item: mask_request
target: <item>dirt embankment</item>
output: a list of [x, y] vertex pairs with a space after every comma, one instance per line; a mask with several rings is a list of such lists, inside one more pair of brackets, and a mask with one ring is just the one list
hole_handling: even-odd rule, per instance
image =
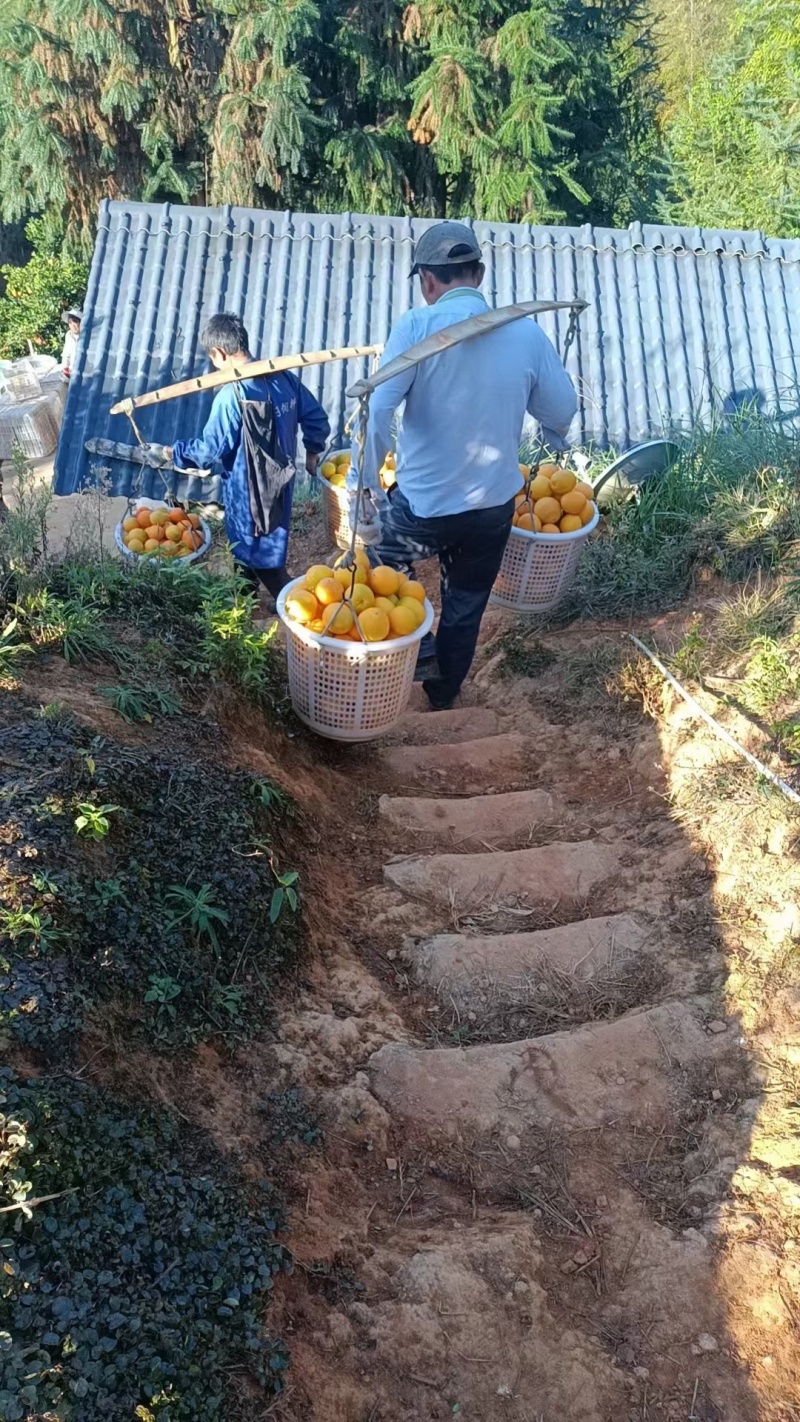
[[[800, 1414], [796, 1329], [800, 1308], [800, 1160], [796, 1116], [800, 1061], [798, 822], [675, 704], [655, 723], [621, 698], [615, 630], [543, 639], [557, 657], [536, 679], [504, 678], [493, 641], [502, 622], [488, 619], [482, 662], [459, 710], [435, 716], [413, 709], [390, 745], [339, 749], [274, 732], [236, 706], [218, 706], [225, 760], [275, 778], [298, 798], [309, 950], [268, 1038], [233, 1059], [207, 1046], [181, 1067], [138, 1054], [127, 1063], [127, 1078], [205, 1127], [252, 1171], [282, 1175], [295, 1196], [288, 1239], [297, 1261], [293, 1277], [279, 1282], [269, 1328], [281, 1330], [293, 1353], [289, 1389], [269, 1413], [290, 1422], [423, 1422], [456, 1416], [488, 1422], [789, 1422]], [[274, 1158], [259, 1110], [266, 1095], [297, 1084], [310, 1092], [326, 1116], [324, 1143], [305, 1162]], [[69, 676], [53, 696], [77, 698]]]

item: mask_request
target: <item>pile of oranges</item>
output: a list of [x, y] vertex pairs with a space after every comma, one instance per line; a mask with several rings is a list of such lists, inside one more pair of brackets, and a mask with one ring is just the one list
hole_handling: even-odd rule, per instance
[[199, 517], [194, 514], [186, 513], [180, 508], [142, 508], [122, 521], [123, 542], [128, 550], [138, 556], [180, 558], [185, 557], [203, 547], [204, 538]]
[[342, 557], [334, 567], [320, 564], [312, 565], [301, 580], [288, 593], [285, 606], [288, 617], [313, 632], [345, 641], [374, 643], [398, 639], [417, 631], [426, 617], [424, 586], [385, 565], [371, 567], [364, 552], [357, 549], [355, 568], [347, 568]]
[[[333, 454], [320, 466], [319, 473], [333, 488], [344, 489], [347, 475], [351, 461], [351, 455], [349, 450]], [[391, 451], [386, 456], [379, 472], [381, 486], [385, 491], [392, 487], [396, 481], [396, 461], [395, 456]]]
[[513, 525], [522, 531], [547, 534], [574, 533], [589, 524], [595, 516], [596, 509], [591, 486], [578, 480], [574, 472], [553, 464], [540, 466], [532, 479], [526, 466], [519, 466], [526, 481], [516, 498]]

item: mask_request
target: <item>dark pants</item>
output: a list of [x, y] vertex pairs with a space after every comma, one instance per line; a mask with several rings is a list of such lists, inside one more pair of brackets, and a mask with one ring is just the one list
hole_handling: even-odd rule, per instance
[[291, 579], [286, 567], [274, 568], [257, 568], [237, 562], [236, 567], [239, 574], [250, 586], [254, 595], [257, 596], [259, 586], [263, 586], [274, 599]]
[[[440, 559], [442, 611], [434, 644], [438, 668], [423, 685], [433, 705], [447, 704], [455, 698], [470, 668], [476, 648], [481, 620], [509, 538], [514, 505], [513, 498], [502, 506], [431, 518], [416, 517], [404, 496], [396, 489], [382, 518], [382, 539], [375, 552], [379, 560], [401, 571], [412, 572], [414, 562], [436, 555]], [[427, 651], [423, 644], [421, 656]]]

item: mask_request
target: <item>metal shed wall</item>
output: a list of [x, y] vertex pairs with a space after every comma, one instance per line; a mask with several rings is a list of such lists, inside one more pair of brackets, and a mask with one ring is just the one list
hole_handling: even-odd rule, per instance
[[[112, 402], [205, 370], [197, 342], [204, 320], [219, 309], [244, 315], [255, 355], [383, 341], [396, 318], [420, 297], [410, 273], [414, 241], [429, 222], [410, 219], [105, 202], [101, 207], [77, 368], [72, 378], [56, 461], [56, 492], [71, 493], [90, 479], [93, 462], [83, 445], [92, 436], [131, 442], [128, 419], [107, 414]], [[683, 429], [751, 399], [765, 410], [793, 413], [798, 405], [800, 354], [800, 241], [765, 239], [761, 234], [636, 225], [625, 231], [475, 223], [488, 267], [484, 290], [490, 303], [582, 297], [588, 301], [568, 363], [580, 395], [580, 411], [569, 434], [572, 441], [622, 449], [643, 439]], [[211, 398], [195, 396], [140, 412], [143, 438], [165, 443], [200, 432]], [[367, 366], [367, 362], [335, 363], [306, 372], [304, 379], [327, 408], [335, 434], [345, 422], [345, 389]], [[125, 494], [138, 471], [131, 464], [112, 461], [112, 490]], [[560, 350], [566, 333], [566, 317], [542, 316], [541, 324]], [[147, 471], [142, 492], [161, 493], [161, 480]]]

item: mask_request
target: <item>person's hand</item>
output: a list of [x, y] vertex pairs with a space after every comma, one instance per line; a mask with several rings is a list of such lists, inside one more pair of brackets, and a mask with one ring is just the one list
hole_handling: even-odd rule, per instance
[[306, 452], [306, 472], [312, 478], [316, 476], [319, 459], [319, 453]]
[[382, 534], [381, 522], [379, 509], [370, 491], [364, 491], [362, 495], [359, 509], [357, 494], [351, 494], [349, 502], [349, 519], [351, 528], [355, 527], [357, 539], [366, 547], [374, 546], [380, 543]]

